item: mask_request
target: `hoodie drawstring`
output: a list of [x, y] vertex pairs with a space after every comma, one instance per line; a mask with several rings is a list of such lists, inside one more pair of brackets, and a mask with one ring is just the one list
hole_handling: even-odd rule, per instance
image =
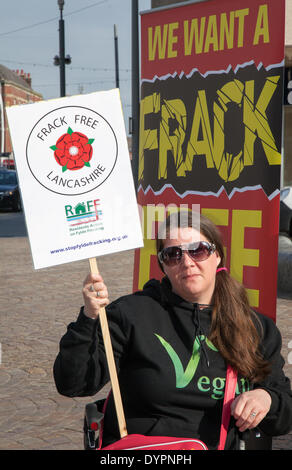
[[[208, 368], [210, 364], [210, 363], [208, 355], [205, 344], [205, 340], [206, 336], [201, 326], [200, 321], [200, 313], [199, 304], [195, 303], [192, 318], [193, 322], [195, 326], [195, 337], [197, 337], [199, 341], [201, 349], [202, 349], [207, 365]], [[202, 339], [203, 336], [203, 341]]]

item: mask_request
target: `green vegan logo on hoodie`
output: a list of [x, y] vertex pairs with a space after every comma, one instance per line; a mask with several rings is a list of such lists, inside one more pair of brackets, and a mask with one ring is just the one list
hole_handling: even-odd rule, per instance
[[176, 352], [170, 344], [163, 338], [157, 334], [155, 334], [167, 352], [174, 366], [176, 377], [176, 388], [183, 388], [187, 386], [190, 382], [194, 376], [200, 359], [201, 342], [204, 341], [208, 347], [214, 351], [218, 351], [212, 343], [203, 335], [196, 337], [194, 341], [192, 354], [190, 359], [185, 370], [184, 370], [180, 359]]

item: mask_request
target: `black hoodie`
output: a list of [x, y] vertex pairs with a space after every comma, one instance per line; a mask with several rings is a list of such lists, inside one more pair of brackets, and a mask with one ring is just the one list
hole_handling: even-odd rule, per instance
[[[210, 449], [215, 449], [218, 444], [226, 373], [226, 362], [208, 339], [211, 323], [212, 307], [201, 308], [197, 305], [187, 302], [172, 292], [169, 281], [165, 278], [161, 282], [154, 280], [149, 281], [141, 292], [125, 296], [111, 303], [106, 309], [118, 374], [128, 433], [198, 438], [205, 442]], [[56, 386], [59, 393], [70, 397], [95, 395], [109, 380], [106, 359], [99, 322], [85, 316], [82, 308], [76, 322], [70, 324], [60, 343], [60, 351], [53, 366]], [[266, 316], [258, 314], [263, 330], [262, 353], [272, 364], [271, 374], [261, 383], [251, 384], [244, 377], [238, 376], [236, 395], [254, 388], [264, 388], [272, 397], [271, 409], [259, 426], [268, 435], [279, 435], [288, 433], [292, 425], [292, 396], [289, 379], [283, 373], [284, 360], [281, 355], [281, 336], [274, 322]], [[104, 426], [104, 446], [120, 438], [112, 396], [108, 404]], [[235, 423], [232, 417], [225, 449], [234, 449], [236, 440]]]

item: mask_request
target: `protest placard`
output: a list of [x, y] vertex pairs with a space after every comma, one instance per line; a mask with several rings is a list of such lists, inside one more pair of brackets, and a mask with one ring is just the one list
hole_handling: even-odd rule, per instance
[[[99, 274], [96, 257], [143, 246], [142, 233], [131, 168], [120, 97], [118, 89], [108, 91], [76, 96], [12, 107], [7, 109], [10, 130], [33, 260], [35, 269], [43, 268], [88, 258], [92, 274]], [[100, 309], [99, 316], [121, 437], [127, 434], [125, 419], [105, 309]]]
[[200, 206], [201, 213], [214, 221], [222, 233], [226, 253], [226, 266], [232, 276], [245, 286], [252, 307], [275, 320], [276, 316], [278, 244], [282, 132], [282, 109], [285, 9], [285, 1], [261, 0], [212, 0], [187, 2], [150, 10], [141, 14], [141, 83], [139, 164], [137, 196], [143, 219], [147, 218], [144, 233], [144, 247], [135, 251], [134, 290], [142, 287], [149, 278], [160, 278], [162, 274], [156, 259], [155, 237], [148, 239], [146, 229], [164, 218], [168, 208]]
[[34, 265], [35, 269], [46, 267], [135, 248], [143, 245], [140, 223], [119, 91], [115, 89], [109, 91], [99, 92], [10, 107], [7, 111], [17, 170]]

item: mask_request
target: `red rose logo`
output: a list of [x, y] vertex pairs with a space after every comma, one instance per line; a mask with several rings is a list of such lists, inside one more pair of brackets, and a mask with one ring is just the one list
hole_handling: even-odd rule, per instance
[[57, 141], [56, 144], [50, 147], [54, 152], [54, 157], [58, 164], [62, 166], [62, 171], [71, 170], [79, 170], [85, 166], [90, 167], [90, 161], [92, 157], [93, 151], [92, 144], [95, 139], [90, 139], [85, 135], [79, 132], [74, 132], [69, 126], [67, 133], [63, 134]]

